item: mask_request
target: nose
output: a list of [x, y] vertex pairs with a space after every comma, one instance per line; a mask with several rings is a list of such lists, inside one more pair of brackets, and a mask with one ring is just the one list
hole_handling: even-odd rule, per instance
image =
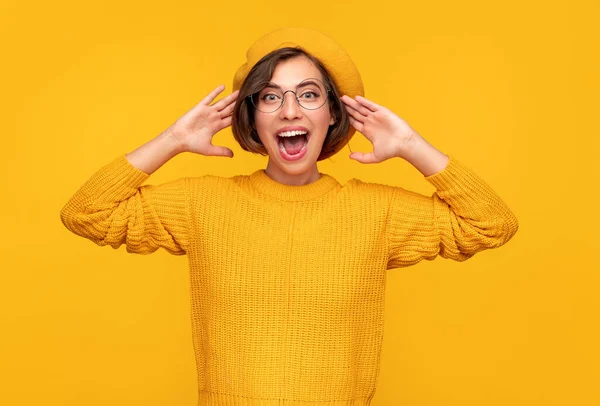
[[[291, 91], [286, 91], [283, 95], [283, 105], [280, 109], [280, 118], [284, 119], [284, 118], [289, 120], [296, 118], [301, 117], [301, 108], [297, 102], [295, 94]], [[289, 92], [289, 100], [286, 104], [286, 96]]]

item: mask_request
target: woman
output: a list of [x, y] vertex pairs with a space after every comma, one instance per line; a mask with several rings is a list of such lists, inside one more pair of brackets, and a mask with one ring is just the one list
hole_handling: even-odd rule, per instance
[[[265, 35], [250, 48], [247, 61], [234, 76], [234, 93], [211, 105], [224, 89], [221, 85], [156, 138], [128, 154], [120, 156], [94, 174], [62, 209], [61, 219], [68, 229], [100, 245], [125, 246], [128, 252], [148, 254], [162, 247], [171, 253], [189, 256], [192, 327], [199, 386], [199, 405], [369, 405], [375, 392], [382, 344], [386, 270], [411, 265], [440, 256], [462, 262], [479, 251], [504, 245], [516, 232], [519, 224], [511, 211], [484, 181], [461, 163], [435, 149], [395, 113], [365, 98], [359, 73], [346, 53], [330, 38], [314, 31], [300, 28], [285, 28]], [[363, 163], [375, 163], [397, 157], [409, 161], [438, 190], [429, 197], [393, 186], [350, 180], [345, 186], [318, 170], [316, 162], [337, 153], [358, 129], [373, 145], [373, 153], [354, 153], [349, 156]], [[213, 135], [230, 126], [243, 150], [269, 155], [267, 168], [230, 178], [207, 176], [180, 179], [160, 185], [141, 184], [170, 158], [182, 152], [233, 157], [232, 150], [211, 144]]]

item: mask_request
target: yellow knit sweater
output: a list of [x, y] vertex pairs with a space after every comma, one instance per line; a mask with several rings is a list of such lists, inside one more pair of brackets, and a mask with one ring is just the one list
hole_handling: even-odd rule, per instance
[[326, 174], [310, 185], [292, 186], [276, 183], [261, 170], [248, 175], [226, 178], [214, 176], [189, 177], [158, 185], [141, 185], [150, 175], [132, 166], [123, 154], [93, 174], [61, 210], [61, 221], [71, 231], [100, 245], [125, 246], [129, 253], [149, 254], [161, 247], [173, 254], [189, 256], [192, 330], [198, 377], [199, 405], [294, 406], [368, 406], [376, 390], [383, 334], [384, 296], [387, 269], [409, 266], [438, 255], [461, 262], [482, 250], [498, 247], [507, 242], [518, 230], [517, 218], [484, 181], [452, 157], [444, 170], [425, 179], [438, 189], [430, 198], [398, 187], [352, 180], [343, 186]]

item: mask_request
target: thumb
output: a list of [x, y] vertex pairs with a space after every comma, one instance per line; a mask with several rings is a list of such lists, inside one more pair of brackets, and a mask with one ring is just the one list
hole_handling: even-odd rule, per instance
[[373, 153], [371, 153], [354, 152], [350, 154], [350, 158], [355, 160], [364, 164], [375, 163], [377, 162]]
[[228, 148], [220, 146], [216, 146], [212, 145], [208, 148], [207, 155], [212, 156], [226, 156], [232, 158], [234, 155], [232, 150]]

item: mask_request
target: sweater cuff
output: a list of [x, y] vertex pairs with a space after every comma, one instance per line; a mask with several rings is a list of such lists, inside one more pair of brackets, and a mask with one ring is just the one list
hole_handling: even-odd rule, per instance
[[137, 189], [150, 175], [133, 166], [127, 159], [124, 153], [96, 172], [88, 181], [83, 188], [87, 193], [85, 194], [99, 195], [103, 196], [103, 200], [113, 201], [131, 196]]
[[446, 167], [441, 171], [435, 174], [425, 177], [426, 180], [439, 190], [449, 190], [454, 188], [459, 184], [470, 189], [479, 185], [482, 181], [474, 172], [463, 164], [456, 160], [453, 156], [449, 156], [449, 160]]

